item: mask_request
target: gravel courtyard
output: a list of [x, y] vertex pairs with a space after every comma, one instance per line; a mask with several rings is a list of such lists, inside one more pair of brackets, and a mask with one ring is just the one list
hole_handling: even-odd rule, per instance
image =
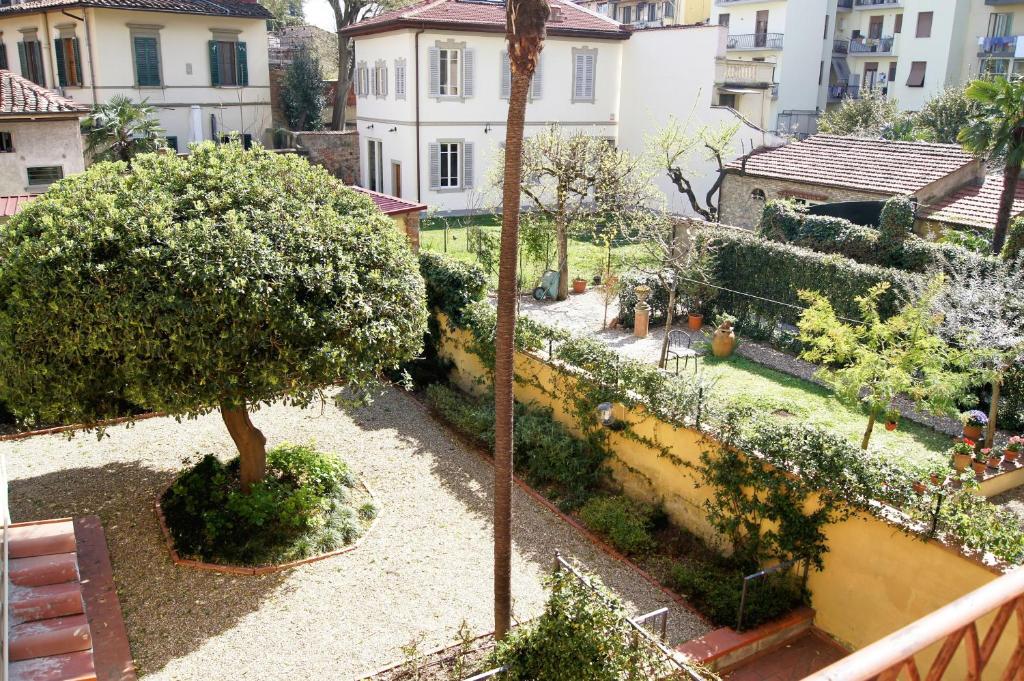
[[[350, 415], [329, 404], [303, 410], [275, 404], [253, 416], [269, 443], [315, 441], [321, 448], [341, 454], [376, 495], [380, 516], [361, 546], [353, 552], [276, 575], [243, 578], [206, 573], [171, 565], [156, 520], [152, 502], [187, 457], [209, 452], [229, 457], [234, 449], [218, 414], [180, 423], [170, 418], [148, 419], [131, 428], [113, 427], [101, 441], [91, 434], [42, 436], [0, 445], [8, 459], [12, 516], [15, 521], [94, 514], [102, 518], [134, 658], [141, 673], [152, 679], [354, 679], [402, 659], [400, 647], [422, 636], [421, 651], [452, 643], [463, 618], [478, 634], [491, 630], [491, 467], [440, 427], [412, 397], [390, 389], [370, 407]], [[628, 569], [596, 549], [577, 532], [518, 489], [515, 494], [514, 607], [518, 620], [538, 615], [544, 603], [541, 577], [550, 570], [556, 548], [595, 571], [638, 613], [669, 605], [672, 644], [706, 633], [708, 626]]]

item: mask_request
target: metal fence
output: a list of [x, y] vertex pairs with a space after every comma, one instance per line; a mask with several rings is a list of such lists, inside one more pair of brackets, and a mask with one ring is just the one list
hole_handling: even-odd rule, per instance
[[766, 580], [775, 575], [781, 575], [802, 564], [801, 583], [802, 588], [806, 588], [809, 570], [809, 559], [794, 559], [764, 569], [744, 577], [739, 607], [738, 608], [736, 630], [742, 632], [743, 628], [746, 605], [750, 596], [755, 589], [762, 588]]
[[735, 50], [751, 50], [764, 49], [775, 50], [782, 49], [784, 41], [784, 33], [755, 33], [750, 34], [729, 35], [727, 39], [727, 48]]

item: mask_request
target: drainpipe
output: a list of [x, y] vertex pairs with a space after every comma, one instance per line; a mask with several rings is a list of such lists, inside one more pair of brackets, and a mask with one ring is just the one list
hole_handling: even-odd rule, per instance
[[414, 80], [415, 102], [415, 142], [416, 150], [415, 154], [416, 178], [416, 199], [418, 203], [422, 203], [421, 194], [421, 158], [420, 129], [420, 76], [419, 61], [420, 57], [419, 40], [420, 34], [424, 33], [424, 29], [420, 29], [415, 33], [414, 40], [415, 59], [414, 60], [415, 76]]
[[48, 20], [48, 13], [44, 11], [42, 14], [44, 25], [44, 32], [46, 39], [46, 46], [51, 75], [55, 91], [60, 86], [58, 80], [57, 71], [55, 67], [53, 40], [50, 32]]
[[82, 22], [85, 30], [86, 50], [89, 61], [89, 69], [90, 83], [93, 100], [93, 108], [99, 103], [97, 97], [97, 88], [95, 76], [95, 61], [92, 48], [91, 29], [87, 16], [78, 17], [62, 9], [62, 14], [78, 21]]

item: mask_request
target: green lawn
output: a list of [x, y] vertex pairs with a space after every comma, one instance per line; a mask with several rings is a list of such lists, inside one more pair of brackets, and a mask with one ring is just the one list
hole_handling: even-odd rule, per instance
[[[859, 445], [867, 422], [866, 416], [861, 412], [842, 403], [827, 389], [818, 385], [763, 366], [734, 354], [728, 359], [720, 360], [710, 356], [700, 360], [707, 374], [718, 379], [715, 391], [723, 399], [764, 405], [778, 417], [825, 427], [845, 436]], [[877, 424], [871, 437], [871, 449], [882, 449], [909, 467], [928, 467], [945, 463], [947, 459], [945, 452], [951, 446], [951, 439], [942, 433], [903, 419], [896, 431], [888, 432], [882, 423]]]
[[[468, 225], [479, 226], [496, 238], [500, 235], [500, 215], [486, 214], [467, 218], [447, 218], [449, 228], [446, 235], [444, 227], [445, 220], [440, 218], [428, 218], [421, 223], [420, 244], [423, 250], [434, 252], [444, 252], [461, 261], [477, 263], [479, 258], [469, 248], [467, 237]], [[577, 236], [569, 240], [569, 278], [579, 276], [589, 280], [595, 275], [604, 271], [606, 255], [603, 245]], [[613, 270], [624, 271], [631, 264], [645, 261], [645, 250], [637, 244], [613, 245], [612, 252]], [[520, 276], [523, 290], [532, 290], [545, 269], [545, 263], [528, 257], [521, 249], [520, 266]], [[555, 269], [557, 262], [553, 246], [549, 266]], [[497, 277], [496, 270], [490, 273], [492, 287], [496, 286]]]

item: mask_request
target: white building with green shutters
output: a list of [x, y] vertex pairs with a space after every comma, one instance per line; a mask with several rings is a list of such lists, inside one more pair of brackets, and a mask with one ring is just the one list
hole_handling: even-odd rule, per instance
[[24, 2], [0, 0], [0, 66], [64, 97], [89, 106], [106, 101], [118, 93], [137, 101], [145, 99], [155, 107], [171, 143], [185, 153], [189, 142], [202, 139], [218, 139], [231, 131], [261, 142], [271, 124], [270, 92], [266, 29], [267, 10], [255, 2], [234, 0], [28, 0]]
[[[510, 80], [504, 35], [505, 7], [497, 0], [425, 0], [359, 23], [345, 30], [354, 38], [357, 127], [360, 139], [361, 185], [453, 213], [484, 209], [496, 199], [487, 189], [495, 155], [504, 141]], [[712, 106], [717, 60], [725, 57], [726, 30], [717, 26], [682, 26], [633, 32], [610, 18], [564, 0], [551, 0], [552, 12], [542, 57], [533, 82], [526, 118], [527, 136], [557, 122], [566, 131], [582, 131], [636, 152], [642, 151], [645, 132], [653, 132], [673, 114], [684, 120], [693, 112], [696, 123], [740, 123], [736, 153], [775, 140], [728, 108]], [[684, 214], [688, 209], [666, 179], [663, 188], [673, 210]]]

